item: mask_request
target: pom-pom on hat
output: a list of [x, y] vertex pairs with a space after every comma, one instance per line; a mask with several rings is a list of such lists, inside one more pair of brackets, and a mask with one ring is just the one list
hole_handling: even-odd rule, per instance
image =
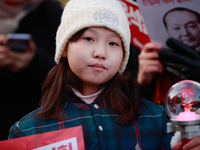
[[56, 50], [55, 59], [56, 63], [59, 63], [66, 45], [69, 39], [76, 33], [82, 29], [85, 28], [93, 26], [107, 27], [109, 29], [115, 32], [122, 38], [125, 54], [118, 72], [121, 74], [125, 69], [128, 61], [129, 56], [130, 36], [130, 30], [128, 20], [124, 10], [122, 6], [118, 0], [70, 0], [65, 7], [61, 18], [61, 23], [58, 29], [56, 37]]

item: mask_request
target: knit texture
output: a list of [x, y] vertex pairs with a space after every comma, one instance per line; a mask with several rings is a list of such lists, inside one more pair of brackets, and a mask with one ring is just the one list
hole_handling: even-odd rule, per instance
[[55, 59], [56, 63], [59, 63], [60, 59], [61, 58], [66, 45], [68, 41], [73, 35], [79, 31], [84, 28], [93, 26], [102, 27], [106, 27], [111, 30], [115, 32], [122, 38], [125, 54], [122, 62], [118, 72], [121, 74], [125, 69], [128, 61], [129, 56], [130, 36], [130, 30], [128, 20], [126, 15], [122, 6], [118, 0], [70, 0], [65, 7], [62, 15], [61, 22], [61, 23], [58, 29], [56, 37], [56, 50]]

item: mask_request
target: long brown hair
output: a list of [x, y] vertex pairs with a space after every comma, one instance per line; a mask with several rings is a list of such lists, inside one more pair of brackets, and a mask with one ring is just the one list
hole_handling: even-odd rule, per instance
[[[117, 112], [121, 115], [120, 120], [120, 125], [126, 125], [131, 123], [135, 119], [139, 116], [141, 108], [142, 101], [139, 95], [137, 85], [132, 79], [132, 73], [126, 72], [121, 75], [117, 74], [110, 80], [103, 85], [104, 89], [100, 95], [103, 104], [109, 103], [112, 109]], [[67, 58], [61, 58], [60, 63], [55, 66], [50, 72], [44, 82], [42, 90], [42, 96], [40, 105], [42, 109], [38, 115], [42, 115], [44, 119], [54, 118], [65, 119], [60, 116], [58, 108], [62, 106], [65, 93], [72, 92], [70, 86], [71, 86], [79, 91], [83, 90], [82, 89], [82, 80], [77, 77], [71, 70], [69, 66]], [[78, 40], [81, 36], [87, 29], [83, 29], [73, 36], [69, 41], [74, 42]]]

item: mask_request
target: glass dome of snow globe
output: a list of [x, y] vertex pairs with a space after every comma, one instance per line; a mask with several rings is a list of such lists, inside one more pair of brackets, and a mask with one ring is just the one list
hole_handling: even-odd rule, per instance
[[200, 122], [200, 83], [190, 80], [183, 80], [179, 82], [178, 82], [171, 87], [168, 92], [165, 99], [165, 109], [167, 114], [170, 118], [170, 120], [172, 124], [181, 125], [190, 125], [199, 124]]

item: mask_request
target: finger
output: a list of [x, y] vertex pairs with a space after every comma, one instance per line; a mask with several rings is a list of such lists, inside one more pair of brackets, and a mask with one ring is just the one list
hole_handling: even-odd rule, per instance
[[0, 51], [0, 68], [3, 68], [11, 64], [13, 60], [12, 57], [11, 58], [9, 52], [4, 52]]
[[10, 56], [14, 59], [17, 60], [21, 58], [19, 57], [23, 57], [21, 56], [25, 54], [24, 53], [16, 52], [11, 50], [10, 52]]
[[153, 74], [157, 73], [162, 74], [163, 72], [163, 68], [159, 66], [149, 66], [145, 71], [144, 73], [146, 74], [151, 73], [155, 73]]
[[4, 45], [0, 46], [0, 56], [1, 58], [10, 56], [10, 52], [11, 52], [9, 48], [6, 46], [2, 46]]
[[188, 149], [193, 150], [199, 150], [200, 148], [200, 136], [198, 136], [194, 138], [189, 142], [185, 145], [184, 145], [182, 149], [185, 150], [190, 150]]
[[144, 73], [162, 73], [163, 69], [163, 65], [161, 64], [159, 60], [149, 60], [147, 61], [141, 61], [139, 68], [140, 69], [144, 71]]
[[140, 60], [147, 59], [149, 60], [154, 59], [159, 59], [160, 57], [157, 51], [150, 51], [148, 52], [141, 52], [138, 56], [139, 61]]
[[8, 53], [10, 50], [7, 46], [1, 45], [0, 46], [0, 53]]
[[182, 146], [182, 142], [179, 142], [179, 143], [171, 148], [171, 150], [181, 150]]
[[6, 35], [2, 34], [0, 34], [0, 45], [6, 45], [7, 44], [7, 40]]
[[139, 69], [137, 79], [138, 84], [143, 85], [144, 85], [144, 86], [149, 84], [152, 80], [155, 74], [156, 73], [160, 73], [160, 75], [163, 71], [163, 67], [162, 64], [158, 61], [152, 60], [154, 61], [146, 61], [141, 64], [139, 64]]
[[30, 38], [26, 51], [29, 52], [35, 53], [36, 50], [36, 46], [33, 40], [31, 39]]
[[163, 70], [162, 67], [158, 66], [150, 66], [146, 69], [145, 70], [144, 74], [145, 72], [145, 74], [152, 73], [157, 73], [162, 74]]
[[9, 66], [9, 69], [15, 72], [18, 72], [23, 69], [27, 66], [28, 66], [31, 61], [33, 58], [35, 54], [35, 52], [33, 51], [26, 51], [22, 53], [13, 51], [11, 51], [10, 55], [13, 59], [13, 61], [12, 65]]
[[145, 45], [142, 50], [141, 52], [145, 52], [154, 51], [158, 51], [161, 47], [161, 45], [155, 42], [153, 42], [149, 43], [145, 44]]

